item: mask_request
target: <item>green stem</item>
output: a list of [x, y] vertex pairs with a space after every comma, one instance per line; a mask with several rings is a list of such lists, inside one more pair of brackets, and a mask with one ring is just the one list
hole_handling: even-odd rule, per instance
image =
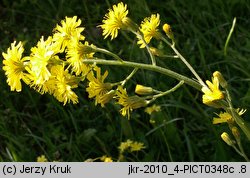
[[117, 55], [105, 49], [101, 48], [94, 48], [95, 51], [98, 52], [106, 54], [113, 57], [119, 61], [122, 62], [124, 61]]
[[246, 154], [245, 153], [244, 149], [243, 148], [240, 140], [238, 141], [237, 142], [237, 143], [241, 152], [243, 157], [244, 157], [247, 162], [249, 162], [250, 161]]
[[150, 49], [143, 36], [144, 35], [139, 32], [131, 31], [133, 33], [141, 40], [143, 41], [144, 45], [145, 45], [148, 52], [149, 53], [152, 64], [152, 65], [156, 66], [156, 61], [154, 56], [150, 50]]
[[179, 52], [175, 47], [175, 43], [171, 44], [166, 38], [162, 37], [162, 39], [165, 43], [169, 45], [176, 54], [189, 69], [193, 74], [202, 86], [206, 87], [206, 85], [200, 77], [189, 63]]
[[125, 61], [121, 62], [113, 60], [97, 59], [84, 59], [83, 62], [86, 63], [90, 64], [94, 63], [97, 64], [110, 65], [114, 65], [119, 66], [136, 68], [148, 70], [157, 72], [168, 76], [176, 79], [180, 81], [183, 80], [184, 82], [185, 83], [200, 91], [201, 91], [202, 85], [197, 82], [187, 77], [173, 71], [168, 69], [163, 68], [158, 66], [154, 66], [150, 64], [145, 64], [133, 62]]
[[134, 68], [134, 70], [121, 82], [121, 86], [124, 86], [128, 80], [130, 80], [133, 76], [138, 70], [138, 68]]
[[184, 82], [182, 79], [177, 85], [170, 89], [166, 91], [159, 94], [152, 96], [148, 96], [151, 98], [153, 98], [148, 102], [150, 103], [157, 99], [158, 98], [166, 95], [175, 91], [181, 86], [185, 83]]
[[226, 89], [227, 96], [227, 100], [229, 105], [229, 109], [228, 107], [223, 108], [227, 111], [225, 112], [228, 112], [233, 117], [235, 121], [242, 130], [247, 137], [249, 141], [250, 139], [250, 128], [246, 125], [244, 121], [235, 110], [233, 107], [231, 100], [230, 94], [228, 90]]
[[241, 151], [237, 149], [235, 145], [232, 145], [232, 146], [237, 153], [241, 156], [247, 161], [249, 162], [248, 156], [247, 158], [246, 155], [244, 155]]

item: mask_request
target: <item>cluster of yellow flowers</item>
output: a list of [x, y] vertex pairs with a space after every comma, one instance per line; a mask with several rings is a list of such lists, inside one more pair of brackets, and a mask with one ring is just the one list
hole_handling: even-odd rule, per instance
[[[157, 91], [150, 87], [146, 87], [142, 85], [137, 85], [134, 92], [139, 95], [129, 96], [124, 86], [127, 80], [132, 77], [136, 71], [129, 76], [124, 80], [114, 83], [104, 82], [108, 75], [108, 70], [101, 74], [101, 68], [94, 64], [86, 64], [83, 60], [93, 59], [96, 52], [102, 52], [111, 56], [119, 60], [121, 65], [123, 61], [116, 55], [104, 49], [99, 48], [85, 40], [85, 36], [82, 33], [85, 27], [81, 27], [81, 20], [75, 16], [71, 18], [67, 17], [55, 26], [52, 35], [47, 38], [41, 37], [36, 46], [32, 47], [30, 55], [23, 56], [24, 51], [23, 42], [13, 42], [7, 52], [2, 54], [4, 58], [3, 63], [3, 69], [7, 77], [7, 81], [12, 91], [20, 92], [22, 88], [21, 80], [25, 83], [42, 94], [48, 93], [64, 104], [71, 102], [78, 103], [78, 97], [74, 91], [78, 84], [86, 78], [89, 81], [86, 90], [91, 98], [95, 98], [95, 104], [99, 104], [103, 107], [113, 99], [116, 99], [117, 103], [123, 107], [120, 111], [122, 115], [130, 117], [130, 112], [135, 109], [147, 106], [158, 97], [163, 96], [171, 91], [161, 92]], [[203, 96], [202, 99], [204, 104], [217, 108], [222, 108], [225, 97], [225, 91], [220, 90], [220, 86], [227, 90], [227, 83], [219, 71], [213, 73], [212, 82], [208, 81], [204, 83], [193, 69], [174, 47], [174, 37], [171, 28], [168, 24], [164, 24], [162, 29], [172, 41], [172, 44], [166, 41], [159, 29], [160, 21], [160, 14], [153, 14], [149, 17], [146, 17], [139, 26], [128, 17], [128, 12], [127, 5], [121, 2], [112, 6], [104, 17], [102, 25], [98, 26], [102, 28], [104, 38], [111, 37], [111, 40], [117, 37], [119, 30], [126, 30], [135, 34], [138, 40], [138, 45], [142, 48], [146, 47], [151, 56], [153, 66], [156, 65], [154, 57], [154, 53], [160, 54], [157, 50], [147, 46], [153, 38], [165, 41], [175, 52], [180, 59], [186, 64], [196, 77], [202, 87]], [[150, 114], [154, 111], [160, 111], [159, 107], [155, 106], [145, 111]], [[214, 123], [218, 123], [226, 119], [215, 119]], [[219, 116], [224, 117], [221, 113]], [[148, 95], [143, 97], [140, 95]]]
[[[123, 106], [121, 110], [121, 114], [130, 116], [130, 112], [134, 109], [146, 106], [149, 102], [142, 97], [136, 95], [129, 97], [126, 91], [119, 82], [115, 84], [109, 83], [105, 83], [104, 81], [108, 75], [108, 71], [105, 71], [103, 75], [101, 73], [101, 68], [96, 65], [85, 64], [83, 59], [93, 59], [98, 48], [94, 45], [90, 45], [83, 34], [84, 27], [81, 27], [81, 20], [75, 17], [67, 17], [53, 29], [53, 34], [47, 38], [42, 36], [35, 46], [30, 49], [31, 53], [27, 56], [23, 56], [24, 52], [24, 43], [14, 41], [8, 49], [6, 53], [4, 51], [2, 54], [4, 58], [3, 63], [3, 69], [7, 77], [7, 82], [10, 87], [11, 91], [21, 92], [22, 88], [22, 81], [37, 91], [42, 94], [48, 93], [64, 104], [71, 102], [75, 104], [78, 103], [78, 97], [74, 91], [78, 86], [79, 82], [83, 81], [86, 77], [89, 82], [86, 90], [89, 94], [89, 98], [94, 98], [96, 104], [100, 104], [102, 107], [112, 99], [117, 99], [117, 103]], [[121, 2], [108, 11], [103, 20], [103, 24], [98, 26], [103, 29], [103, 34], [106, 39], [110, 35], [112, 40], [117, 37], [119, 29], [129, 30], [135, 33], [137, 29], [145, 37], [139, 38], [140, 34], [137, 32], [138, 43], [141, 47], [145, 47], [153, 37], [159, 38], [160, 34], [157, 28], [160, 23], [159, 14], [154, 14], [149, 18], [145, 18], [142, 22], [139, 28], [131, 19], [127, 17], [128, 14], [127, 5]], [[114, 85], [118, 88], [113, 89]]]
[[[227, 82], [224, 78], [220, 72], [217, 71], [213, 73], [212, 82], [208, 81], [206, 81], [208, 87], [206, 86], [202, 87], [203, 97], [203, 103], [216, 108], [221, 108], [227, 111], [225, 112], [220, 112], [220, 113], [216, 115], [219, 117], [214, 117], [213, 120], [213, 124], [216, 124], [227, 123], [230, 130], [234, 138], [234, 140], [227, 132], [223, 132], [221, 135], [222, 140], [230, 146], [234, 148], [238, 154], [239, 154], [243, 157], [248, 161], [249, 161], [243, 149], [241, 142], [240, 136], [240, 132], [238, 128], [238, 126], [243, 130], [248, 137], [249, 137], [249, 133], [247, 127], [246, 128], [243, 120], [240, 116], [244, 114], [246, 111], [246, 109], [234, 109], [232, 106], [231, 99], [230, 95], [228, 91], [228, 86]], [[238, 149], [236, 145], [236, 143], [238, 145]], [[220, 89], [220, 87], [225, 90]]]
[[78, 87], [78, 83], [84, 79], [89, 72], [91, 68], [90, 66], [83, 63], [81, 59], [88, 58], [93, 58], [94, 52], [94, 45], [89, 45], [87, 41], [83, 42], [85, 38], [81, 33], [85, 28], [81, 27], [80, 28], [81, 20], [75, 16], [72, 18], [66, 17], [66, 20], [61, 21], [61, 25], [57, 25], [53, 31], [53, 35], [46, 39], [43, 37], [38, 41], [37, 45], [31, 48], [31, 52], [29, 56], [23, 56], [24, 50], [23, 43], [21, 42], [17, 43], [16, 41], [12, 43], [10, 48], [7, 51], [7, 53], [3, 53], [4, 60], [3, 61], [3, 69], [7, 77], [7, 82], [10, 86], [12, 91], [20, 92], [22, 89], [21, 80], [42, 94], [47, 93], [52, 95], [61, 102], [65, 104], [69, 102], [78, 103], [78, 97], [73, 90], [73, 89]]
[[[215, 108], [219, 108], [225, 111], [218, 114], [219, 118], [214, 118], [212, 123], [216, 124], [226, 122], [234, 135], [239, 136], [236, 132], [238, 125], [250, 140], [250, 130], [246, 126], [240, 116], [246, 111], [233, 108], [228, 88], [227, 82], [223, 77], [221, 73], [217, 71], [213, 73], [212, 81], [207, 81], [205, 83], [188, 62], [178, 51], [175, 47], [175, 40], [170, 25], [164, 24], [162, 28], [166, 35], [162, 35], [159, 27], [161, 22], [159, 14], [153, 14], [149, 17], [146, 17], [139, 26], [128, 17], [128, 10], [126, 4], [121, 2], [111, 7], [105, 15], [102, 22], [98, 27], [102, 28], [104, 38], [111, 37], [111, 41], [118, 36], [119, 30], [125, 30], [131, 32], [136, 35], [137, 43], [141, 48], [146, 48], [149, 54], [152, 64], [144, 64], [123, 60], [115, 54], [105, 49], [99, 48], [85, 40], [85, 36], [82, 33], [85, 27], [81, 27], [81, 20], [76, 17], [66, 17], [61, 23], [56, 25], [51, 36], [47, 38], [41, 37], [36, 46], [32, 47], [28, 56], [23, 56], [24, 51], [24, 47], [23, 43], [14, 41], [8, 49], [6, 53], [2, 52], [3, 58], [3, 69], [7, 77], [7, 82], [11, 90], [19, 92], [22, 90], [22, 81], [34, 89], [42, 94], [47, 93], [54, 96], [56, 99], [64, 104], [71, 102], [74, 104], [78, 103], [78, 97], [73, 90], [79, 86], [79, 82], [86, 80], [87, 78], [88, 82], [86, 90], [91, 98], [95, 98], [95, 105], [99, 104], [103, 107], [114, 98], [121, 107], [120, 111], [122, 115], [130, 117], [130, 112], [136, 109], [147, 106], [158, 98], [166, 95], [174, 91], [184, 83], [186, 83], [203, 92], [202, 100], [204, 104]], [[136, 72], [139, 68], [151, 70], [176, 78], [181, 82], [174, 87], [164, 92], [156, 90], [152, 88], [137, 84], [135, 90], [135, 95], [129, 96], [124, 85]], [[170, 57], [178, 58], [186, 65], [196, 78], [197, 81], [181, 75], [173, 71], [157, 66], [155, 56], [161, 57], [166, 55], [160, 50], [149, 45], [152, 39], [160, 40], [169, 46], [176, 55]], [[123, 80], [115, 83], [105, 82], [109, 71], [105, 71], [103, 75], [100, 68], [96, 64], [107, 64], [120, 65], [133, 67], [135, 69]], [[142, 149], [143, 146], [128, 140], [119, 147], [121, 152], [128, 148], [132, 151]], [[98, 52], [112, 57], [119, 61], [110, 61], [97, 58], [93, 56]], [[160, 106], [154, 105], [145, 109], [148, 115], [161, 110]], [[222, 138], [227, 141], [226, 134], [222, 134]], [[103, 160], [112, 161], [107, 157], [103, 157]]]

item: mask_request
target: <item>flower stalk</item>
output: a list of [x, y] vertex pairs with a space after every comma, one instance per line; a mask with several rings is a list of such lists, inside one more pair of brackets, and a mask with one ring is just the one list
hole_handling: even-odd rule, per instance
[[200, 83], [196, 82], [196, 81], [185, 76], [168, 69], [160, 67], [161, 66], [154, 66], [150, 64], [137, 63], [135, 62], [125, 61], [121, 62], [113, 60], [108, 60], [97, 58], [93, 59], [85, 59], [84, 58], [83, 63], [90, 64], [96, 63], [95, 64], [116, 66], [129, 67], [143, 69], [157, 72], [163, 74], [181, 81], [183, 80], [184, 82], [185, 83], [196, 89], [200, 91], [202, 87]]

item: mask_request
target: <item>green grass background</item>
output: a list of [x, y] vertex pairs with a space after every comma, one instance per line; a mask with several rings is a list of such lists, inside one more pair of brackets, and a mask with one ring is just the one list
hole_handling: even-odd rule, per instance
[[[22, 92], [10, 92], [4, 73], [1, 68], [0, 79], [0, 161], [36, 161], [36, 157], [43, 154], [51, 161], [55, 160], [66, 161], [81, 161], [106, 155], [116, 158], [118, 154], [117, 148], [121, 142], [130, 139], [145, 143], [146, 147], [143, 151], [133, 154], [126, 154], [126, 161], [245, 161], [220, 139], [220, 134], [228, 129], [226, 125], [212, 125], [211, 120], [219, 110], [212, 109], [202, 104], [201, 99], [201, 94], [188, 86], [184, 86], [177, 91], [156, 101], [162, 108], [162, 112], [151, 116], [156, 122], [155, 126], [149, 123], [150, 117], [141, 109], [134, 111], [129, 121], [118, 113], [120, 108], [113, 103], [108, 104], [105, 108], [95, 106], [93, 100], [89, 100], [85, 90], [86, 83], [76, 90], [79, 97], [79, 105], [68, 104], [64, 106], [49, 95], [42, 96], [25, 85]], [[178, 48], [194, 67], [203, 79], [209, 79], [215, 70], [221, 71], [230, 84], [234, 105], [243, 108], [250, 109], [250, 21], [250, 0], [244, 0], [147, 0], [126, 0], [122, 1], [128, 4], [129, 16], [139, 24], [144, 17], [149, 16], [153, 13], [159, 13], [161, 17], [161, 22], [171, 24], [176, 38]], [[85, 32], [86, 39], [97, 46], [106, 48], [118, 54], [124, 59], [150, 62], [146, 52], [137, 48], [135, 36], [123, 32], [115, 41], [103, 40], [100, 29], [96, 28], [111, 5], [121, 1], [111, 0], [67, 0], [3, 0], [0, 4], [0, 53], [4, 52], [14, 40], [27, 42], [25, 46], [28, 55], [30, 46], [35, 45], [42, 35], [48, 36], [57, 23], [66, 16], [77, 16], [82, 19]], [[136, 83], [152, 86], [156, 89], [165, 90], [175, 85], [176, 81], [163, 75], [141, 70], [126, 86], [131, 95]], [[159, 65], [169, 68], [187, 76], [193, 77], [186, 67], [179, 61], [171, 59], [157, 59]], [[131, 70], [115, 67], [103, 67], [111, 72], [107, 81], [118, 81], [124, 78]], [[228, 47], [227, 56], [223, 55], [223, 48], [234, 17], [237, 17], [237, 23]], [[242, 133], [246, 154], [250, 156], [250, 145]], [[154, 39], [152, 45], [162, 48], [170, 53], [168, 48]], [[250, 112], [248, 111], [243, 117], [250, 123]], [[166, 122], [173, 120], [170, 124]]]

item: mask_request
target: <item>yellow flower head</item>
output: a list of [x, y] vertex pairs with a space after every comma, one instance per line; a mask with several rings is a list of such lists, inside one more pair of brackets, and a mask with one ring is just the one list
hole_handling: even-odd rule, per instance
[[122, 86], [118, 86], [118, 88], [116, 94], [118, 99], [118, 103], [124, 107], [120, 110], [120, 111], [123, 116], [129, 115], [128, 116], [129, 119], [130, 117], [130, 113], [133, 109], [142, 108], [140, 107], [145, 107], [147, 105], [147, 101], [145, 99], [135, 95], [129, 97], [125, 89], [122, 88]]
[[[54, 87], [53, 83], [50, 82], [50, 80], [48, 80], [40, 84], [36, 84], [34, 80], [34, 75], [28, 75], [29, 81], [29, 83], [27, 83], [29, 86], [38, 92], [43, 95], [44, 94], [48, 92], [51, 94], [54, 93], [50, 91], [54, 91]], [[49, 87], [52, 86], [53, 90]], [[48, 85], [48, 84], [52, 84], [53, 85]], [[29, 72], [32, 73], [32, 71]]]
[[[157, 39], [160, 38], [160, 33], [158, 27], [160, 24], [160, 15], [158, 14], [152, 14], [151, 17], [148, 17], [143, 20], [140, 27], [140, 31], [142, 32], [144, 39], [148, 45], [153, 37]], [[140, 45], [141, 45], [140, 48], [144, 48], [146, 45], [142, 39], [138, 39], [140, 40], [136, 43]]]
[[149, 107], [148, 106], [145, 110], [146, 114], [147, 112], [150, 116], [153, 112], [157, 112], [161, 111], [161, 107], [158, 105], [154, 104], [153, 106]]
[[77, 16], [73, 16], [75, 17], [67, 17], [63, 20], [61, 21], [61, 25], [57, 25], [54, 30], [53, 41], [55, 42], [56, 46], [59, 51], [64, 51], [65, 48], [70, 44], [72, 40], [76, 40], [78, 41], [83, 40], [86, 38], [80, 33], [82, 33], [84, 29], [83, 27], [78, 27], [81, 25], [81, 21], [79, 18], [77, 21]]
[[221, 90], [220, 92], [219, 85], [219, 81], [217, 77], [212, 77], [212, 84], [211, 82], [207, 80], [206, 82], [208, 86], [208, 87], [206, 86], [202, 87], [203, 96], [202, 100], [203, 98], [203, 103], [210, 106], [215, 106], [217, 105], [213, 102], [216, 101], [220, 100], [224, 98], [224, 95]]
[[64, 105], [67, 103], [71, 102], [74, 104], [78, 103], [78, 97], [72, 89], [78, 87], [78, 83], [79, 81], [73, 75], [69, 74], [68, 70], [64, 70], [64, 67], [61, 65], [56, 65], [51, 68], [51, 81], [54, 85], [54, 89], [53, 94], [55, 98], [59, 101], [64, 103]]
[[127, 16], [128, 12], [127, 7], [127, 5], [122, 2], [121, 2], [116, 5], [113, 5], [113, 9], [109, 9], [109, 11], [105, 16], [102, 22], [103, 22], [103, 24], [99, 26], [103, 29], [103, 34], [104, 38], [107, 38], [109, 36], [111, 36], [111, 40], [117, 37], [118, 35], [118, 30], [121, 29], [126, 29], [129, 25], [130, 20]]
[[38, 43], [36, 47], [31, 48], [30, 62], [30, 66], [29, 67], [32, 72], [32, 74], [34, 77], [34, 83], [37, 84], [41, 84], [48, 80], [51, 74], [48, 68], [49, 61], [52, 60], [55, 56], [55, 52], [53, 49], [52, 39], [50, 36], [45, 42], [43, 36]]
[[[226, 112], [220, 112], [220, 114], [216, 114], [220, 117], [214, 117], [213, 120], [213, 124], [218, 124], [227, 122], [228, 123], [233, 123], [234, 121], [234, 120], [231, 114], [230, 114]], [[236, 111], [240, 116], [244, 114], [246, 111], [247, 110], [243, 109], [238, 108]]]
[[144, 143], [138, 142], [132, 142], [131, 147], [130, 145], [131, 149], [131, 152], [138, 151], [139, 151], [145, 148]]
[[37, 162], [48, 162], [47, 157], [46, 159], [45, 155], [40, 155], [42, 156], [37, 157]]
[[[101, 74], [101, 70], [99, 67], [95, 67], [94, 69], [96, 72], [96, 78], [93, 71], [91, 71], [87, 76], [87, 80], [88, 78], [89, 82], [88, 86], [86, 90], [89, 94], [89, 98], [91, 98], [95, 97], [95, 104], [101, 104], [102, 108], [114, 95], [114, 93], [110, 96], [108, 92], [112, 89], [112, 87], [110, 83], [104, 83], [105, 78], [108, 76], [108, 71], [104, 71], [106, 72], [102, 75]], [[107, 97], [109, 98], [105, 98], [105, 97]], [[110, 97], [108, 97], [109, 95]]]
[[120, 146], [117, 148], [120, 150], [120, 154], [122, 154], [125, 150], [126, 152], [126, 150], [130, 152], [139, 151], [145, 148], [144, 144], [140, 142], [133, 141], [129, 139], [127, 141], [123, 142], [121, 142]]
[[100, 160], [104, 162], [113, 162], [112, 157], [109, 157], [105, 155], [101, 157]]
[[218, 116], [220, 117], [216, 118], [213, 118], [213, 124], [218, 124], [226, 122], [228, 122], [232, 123], [233, 122], [233, 118], [232, 117], [229, 113], [225, 112], [221, 112]]
[[89, 45], [89, 44], [86, 40], [84, 44], [83, 44], [80, 42], [75, 40], [68, 44], [68, 47], [66, 55], [67, 60], [72, 67], [72, 71], [74, 71], [76, 75], [83, 73], [83, 75], [85, 75], [89, 72], [90, 68], [88, 65], [83, 63], [82, 60], [85, 59], [93, 58], [94, 52], [94, 51], [92, 48], [96, 47], [93, 45]]
[[19, 42], [16, 46], [16, 41], [12, 43], [10, 48], [8, 48], [7, 53], [2, 53], [4, 59], [3, 62], [3, 69], [5, 72], [6, 77], [7, 75], [7, 82], [10, 87], [11, 87], [11, 91], [15, 91], [20, 92], [22, 88], [21, 81], [23, 78], [25, 74], [24, 75], [25, 66], [24, 64], [25, 58], [22, 58], [22, 54], [24, 50], [22, 42]]

